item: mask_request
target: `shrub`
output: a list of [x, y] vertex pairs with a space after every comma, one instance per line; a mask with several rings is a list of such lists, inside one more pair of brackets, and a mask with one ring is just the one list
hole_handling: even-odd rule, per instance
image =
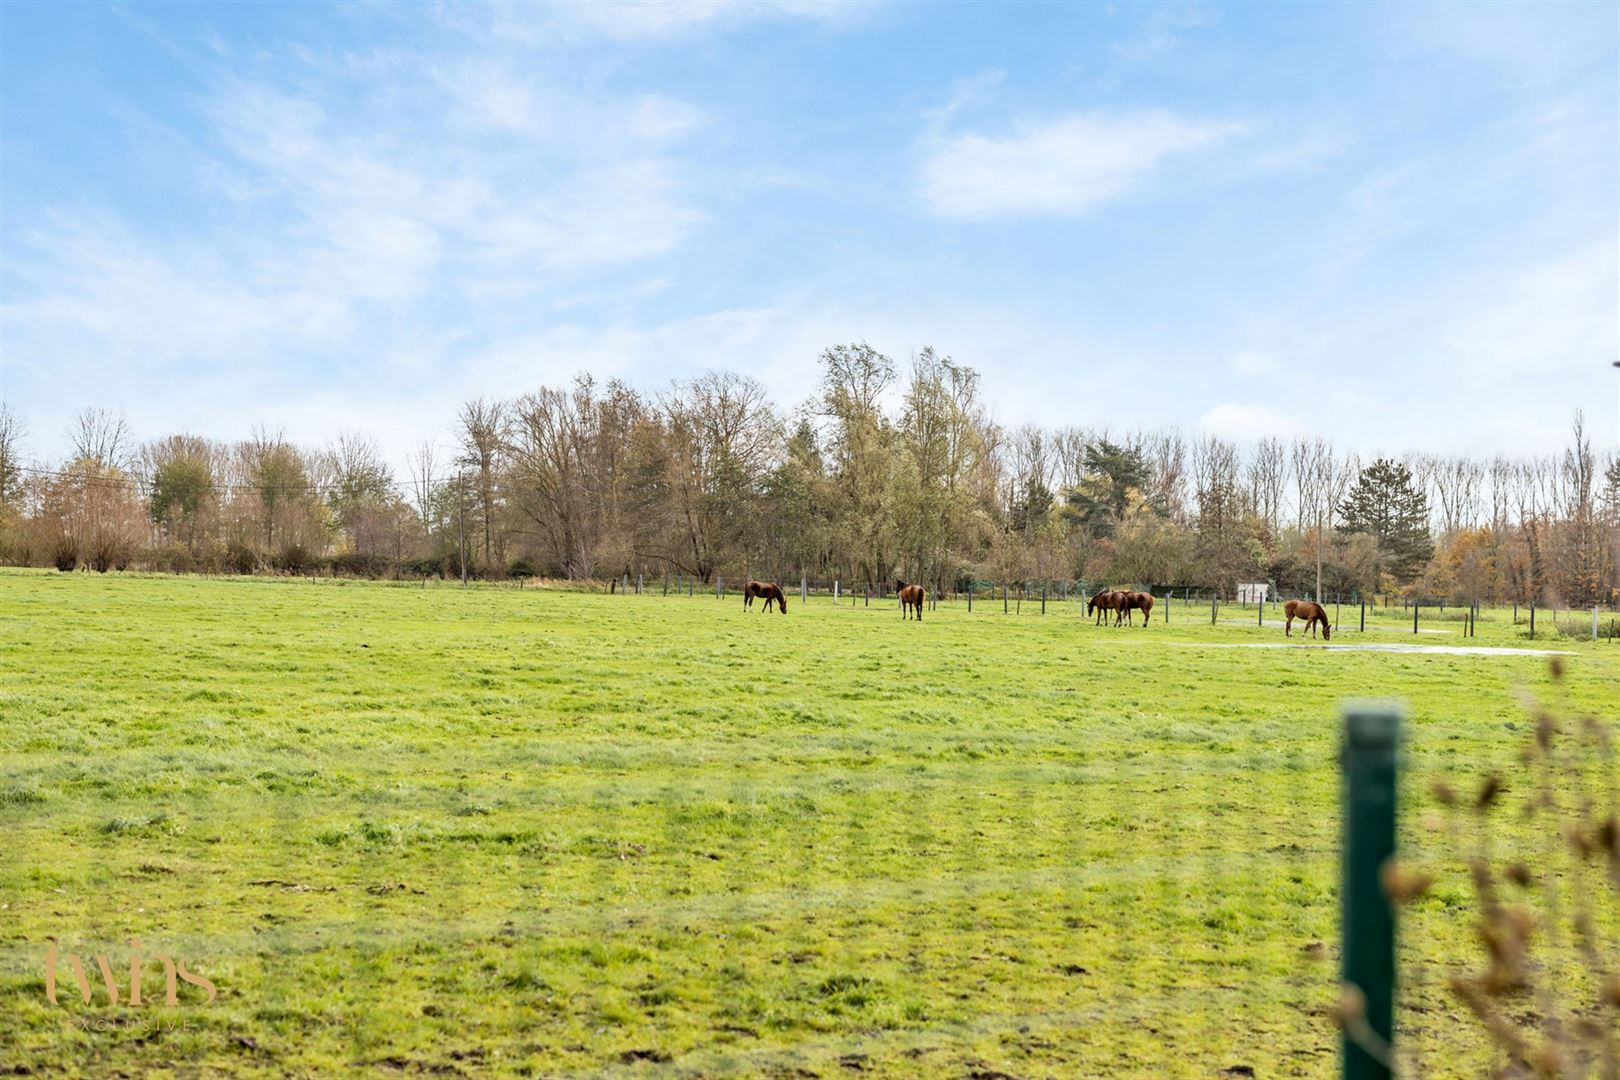
[[401, 565], [404, 574], [413, 577], [438, 577], [443, 578], [448, 576], [447, 563], [444, 556], [431, 556], [408, 559]]
[[144, 560], [144, 564], [155, 570], [176, 573], [189, 573], [198, 570], [198, 560], [192, 551], [182, 543], [170, 543], [151, 550]]
[[335, 556], [329, 561], [332, 573], [358, 577], [377, 578], [385, 576], [390, 572], [393, 566], [392, 560], [382, 555], [347, 552]]
[[309, 551], [302, 544], [292, 543], [283, 547], [271, 562], [275, 569], [290, 573], [302, 573], [314, 566], [315, 562]]
[[252, 574], [258, 566], [258, 558], [255, 552], [245, 544], [239, 541], [232, 541], [226, 548], [223, 562], [225, 568], [230, 572], [241, 574]]
[[520, 579], [531, 578], [535, 576], [535, 569], [529, 558], [521, 557], [511, 561], [508, 567], [508, 572], [511, 577]]

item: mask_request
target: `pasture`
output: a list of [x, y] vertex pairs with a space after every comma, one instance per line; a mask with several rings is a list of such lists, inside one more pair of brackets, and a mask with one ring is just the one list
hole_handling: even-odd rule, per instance
[[[1212, 647], [1284, 642], [1280, 623], [1176, 604], [1147, 629], [1097, 628], [1071, 602], [1002, 616], [1000, 603], [946, 604], [906, 623], [895, 605], [789, 601], [786, 617], [718, 599], [332, 581], [177, 578], [0, 571], [0, 1069], [40, 1075], [577, 1075], [1328, 1076], [1336, 1070], [1338, 703], [1349, 695], [1399, 696], [1410, 705], [1403, 843], [1440, 857], [1454, 853], [1419, 826], [1428, 777], [1506, 775], [1510, 796], [1526, 789], [1518, 754], [1530, 729], [1518, 686], [1570, 710], [1615, 712], [1620, 646], [1563, 640], [1569, 675], [1555, 688], [1538, 656]], [[1422, 900], [1403, 939], [1404, 1029], [1437, 1075], [1477, 1075], [1487, 1050], [1440, 985], [1466, 948], [1469, 893], [1459, 879]], [[53, 1006], [42, 984], [46, 946], [109, 957], [123, 987], [134, 935], [218, 985], [211, 1005], [184, 985], [178, 1007], [82, 1004], [70, 976]], [[1528, 647], [1521, 629], [1488, 612], [1475, 639], [1438, 620], [1422, 644]], [[1405, 642], [1396, 611], [1379, 631], [1335, 633], [1334, 643]], [[1496, 843], [1522, 840], [1525, 827], [1507, 818]]]

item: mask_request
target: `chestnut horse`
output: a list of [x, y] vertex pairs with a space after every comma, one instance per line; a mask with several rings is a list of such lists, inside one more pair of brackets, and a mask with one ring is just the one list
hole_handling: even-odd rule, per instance
[[1285, 628], [1285, 636], [1291, 636], [1292, 621], [1297, 617], [1305, 620], [1306, 627], [1310, 629], [1314, 638], [1317, 625], [1320, 624], [1322, 639], [1331, 640], [1331, 630], [1329, 620], [1321, 604], [1306, 600], [1288, 600], [1284, 607], [1286, 619]]
[[1133, 610], [1141, 610], [1144, 615], [1144, 628], [1150, 623], [1155, 599], [1151, 593], [1145, 592], [1130, 591], [1122, 594], [1121, 610], [1128, 624], [1134, 625]]
[[908, 584], [902, 580], [896, 579], [896, 586], [903, 612], [903, 619], [909, 617], [913, 610], [918, 621], [922, 619], [923, 606], [926, 592], [922, 586], [914, 584]]
[[780, 586], [773, 582], [751, 580], [746, 583], [743, 592], [745, 609], [750, 608], [755, 597], [761, 597], [765, 601], [763, 610], [769, 611], [773, 600], [777, 605], [780, 613], [785, 614], [786, 609], [784, 593]]
[[1095, 625], [1100, 625], [1108, 612], [1113, 612], [1115, 616], [1115, 625], [1119, 624], [1123, 601], [1126, 594], [1116, 590], [1106, 590], [1095, 595], [1088, 600], [1087, 611], [1088, 615], [1096, 611]]

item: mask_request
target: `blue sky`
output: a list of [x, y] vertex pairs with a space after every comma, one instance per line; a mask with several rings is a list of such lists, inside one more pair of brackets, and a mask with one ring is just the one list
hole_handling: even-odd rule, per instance
[[589, 370], [649, 389], [717, 366], [755, 374], [785, 406], [811, 392], [822, 346], [862, 338], [900, 358], [928, 344], [976, 367], [1001, 422], [1188, 428], [1242, 437], [1310, 431], [1359, 449], [1551, 450], [1582, 407], [1601, 442], [1617, 442], [1618, 54], [1616, 5], [918, 5], [737, 2], [651, 5], [130, 5], [8, 3], [0, 9], [0, 395], [28, 419], [35, 453], [59, 454], [67, 419], [87, 404], [123, 409], [142, 438], [183, 430], [232, 439], [259, 422], [316, 444], [346, 429], [374, 434], [396, 458], [421, 435], [444, 436], [460, 401], [481, 394], [509, 396]]

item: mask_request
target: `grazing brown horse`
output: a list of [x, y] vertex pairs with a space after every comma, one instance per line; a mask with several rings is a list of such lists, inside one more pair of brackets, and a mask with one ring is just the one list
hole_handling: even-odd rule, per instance
[[1310, 629], [1314, 638], [1316, 627], [1320, 623], [1322, 639], [1331, 640], [1331, 627], [1324, 609], [1320, 604], [1306, 600], [1288, 600], [1284, 607], [1286, 619], [1285, 626], [1285, 636], [1291, 636], [1292, 621], [1297, 617], [1305, 620], [1306, 627]]
[[1129, 625], [1134, 625], [1133, 610], [1141, 610], [1144, 615], [1144, 628], [1151, 622], [1151, 612], [1155, 603], [1155, 599], [1151, 593], [1145, 592], [1130, 591], [1122, 594], [1124, 598], [1121, 605], [1121, 609]]
[[743, 589], [745, 609], [750, 608], [755, 597], [761, 597], [765, 601], [763, 610], [769, 611], [773, 600], [777, 605], [780, 613], [785, 614], [786, 609], [784, 593], [780, 586], [773, 582], [749, 580]]
[[1115, 625], [1118, 625], [1122, 602], [1125, 593], [1115, 590], [1106, 590], [1095, 595], [1088, 600], [1087, 611], [1088, 615], [1096, 611], [1095, 625], [1099, 625], [1110, 611], [1115, 613]]
[[914, 584], [908, 584], [902, 580], [896, 579], [896, 586], [902, 607], [903, 619], [909, 617], [914, 610], [916, 620], [921, 621], [926, 591], [922, 586]]

